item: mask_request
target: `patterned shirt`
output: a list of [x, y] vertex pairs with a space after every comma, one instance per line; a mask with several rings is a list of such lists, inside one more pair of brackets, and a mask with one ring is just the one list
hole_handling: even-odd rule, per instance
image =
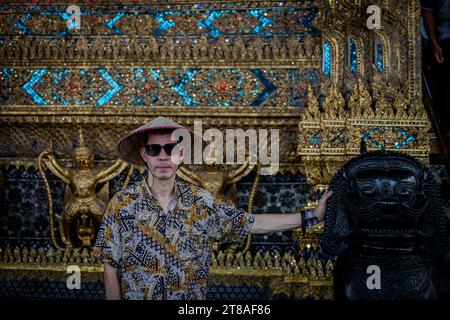
[[144, 179], [139, 183], [115, 194], [109, 204], [99, 231], [95, 246], [101, 249], [100, 260], [118, 269], [121, 280], [122, 298], [135, 300], [146, 299], [206, 299], [206, 285], [209, 272], [212, 242], [224, 240], [241, 241], [247, 237], [254, 220], [254, 215], [220, 201], [207, 191], [184, 182], [176, 182], [174, 197], [169, 204], [169, 211], [165, 213], [156, 197], [153, 195]]

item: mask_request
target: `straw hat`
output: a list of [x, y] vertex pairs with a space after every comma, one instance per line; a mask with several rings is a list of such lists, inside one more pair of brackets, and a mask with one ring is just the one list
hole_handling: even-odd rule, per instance
[[146, 165], [140, 155], [140, 149], [142, 146], [142, 141], [143, 133], [147, 133], [152, 131], [166, 129], [171, 129], [175, 130], [180, 129], [185, 130], [190, 133], [191, 137], [193, 136], [191, 130], [183, 126], [164, 117], [160, 116], [136, 129], [128, 133], [127, 135], [120, 139], [116, 146], [116, 152], [119, 158], [130, 164], [138, 166], [144, 166]]

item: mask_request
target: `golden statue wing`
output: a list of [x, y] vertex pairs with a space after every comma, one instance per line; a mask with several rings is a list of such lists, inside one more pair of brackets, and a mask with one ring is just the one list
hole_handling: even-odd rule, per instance
[[237, 182], [243, 177], [247, 175], [252, 171], [256, 164], [251, 164], [249, 160], [248, 159], [245, 163], [240, 166], [236, 170], [232, 172], [228, 175], [227, 184], [232, 184]]
[[182, 179], [190, 183], [200, 187], [202, 186], [201, 179], [192, 171], [184, 167], [179, 167], [177, 171], [177, 175]]
[[61, 170], [61, 166], [57, 164], [55, 159], [42, 159], [46, 167], [55, 175], [66, 183], [70, 183], [70, 179], [68, 177], [67, 169], [63, 170]]
[[106, 182], [110, 180], [122, 172], [128, 165], [127, 163], [119, 159], [113, 165], [97, 174], [97, 183], [102, 183]]

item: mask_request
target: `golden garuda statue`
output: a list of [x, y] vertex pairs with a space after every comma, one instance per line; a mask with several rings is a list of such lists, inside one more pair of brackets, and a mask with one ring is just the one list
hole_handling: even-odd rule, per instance
[[184, 166], [180, 166], [177, 172], [177, 175], [184, 180], [190, 183], [203, 188], [217, 196], [220, 200], [237, 205], [237, 194], [236, 183], [251, 172], [257, 163], [250, 161], [250, 156], [246, 159], [244, 163], [236, 165], [222, 165], [217, 161], [214, 146], [205, 158], [205, 164], [194, 170]]
[[74, 149], [73, 154], [74, 168], [66, 167], [56, 160], [51, 146], [40, 154], [38, 160], [39, 169], [44, 179], [46, 185], [49, 199], [50, 223], [53, 243], [56, 245], [55, 232], [53, 226], [53, 210], [52, 199], [50, 190], [42, 163], [55, 175], [61, 179], [67, 184], [64, 199], [64, 211], [63, 215], [59, 217], [61, 238], [66, 247], [78, 246], [91, 247], [93, 239], [96, 233], [95, 228], [101, 224], [106, 208], [108, 201], [108, 184], [104, 184], [120, 173], [128, 165], [120, 159], [109, 167], [104, 169], [94, 168], [93, 164], [94, 156], [90, 148], [84, 145], [84, 140], [80, 127], [79, 136], [79, 146]]

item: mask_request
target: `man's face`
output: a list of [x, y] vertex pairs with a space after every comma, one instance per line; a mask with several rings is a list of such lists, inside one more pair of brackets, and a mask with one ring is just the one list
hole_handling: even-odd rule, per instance
[[[148, 168], [151, 173], [156, 179], [165, 180], [171, 179], [175, 176], [179, 163], [181, 163], [183, 156], [183, 148], [178, 144], [175, 148], [173, 148], [172, 154], [167, 154], [163, 147], [158, 155], [149, 155], [147, 152], [145, 147], [142, 147], [140, 151], [142, 157], [146, 163]], [[165, 134], [150, 134], [149, 133], [146, 146], [153, 145], [158, 145], [162, 146], [175, 143], [177, 143], [171, 139], [171, 133]]]

